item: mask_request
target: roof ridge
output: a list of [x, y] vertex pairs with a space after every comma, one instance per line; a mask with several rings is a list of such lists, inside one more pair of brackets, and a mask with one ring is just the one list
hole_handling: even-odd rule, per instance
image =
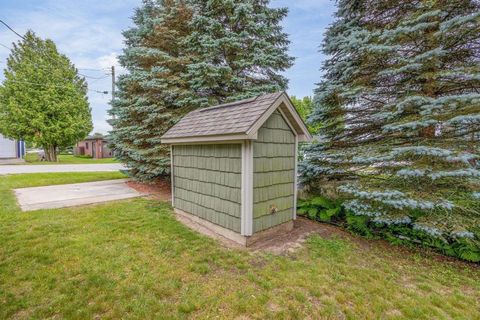
[[202, 112], [217, 109], [226, 107], [230, 107], [239, 105], [256, 101], [259, 97], [263, 96], [264, 95], [259, 95], [257, 96], [241, 100], [223, 104], [213, 106], [205, 108], [199, 110], [199, 112]]

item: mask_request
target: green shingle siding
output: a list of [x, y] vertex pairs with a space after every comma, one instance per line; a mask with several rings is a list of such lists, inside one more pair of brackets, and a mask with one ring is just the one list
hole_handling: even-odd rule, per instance
[[173, 145], [174, 181], [174, 207], [234, 231], [240, 232], [241, 202], [241, 144], [235, 144], [210, 145]]
[[[295, 169], [295, 136], [286, 122], [278, 111], [275, 111], [265, 123], [258, 131], [258, 139], [254, 141], [253, 148], [254, 156], [253, 163], [254, 167], [253, 180], [253, 220], [253, 232], [261, 231], [291, 220], [293, 216]], [[270, 213], [272, 204], [276, 207], [277, 213]]]
[[229, 158], [241, 158], [241, 148], [240, 144], [210, 144], [206, 145], [175, 145], [175, 155], [184, 156], [202, 156], [206, 157]]
[[261, 190], [261, 192], [254, 192], [253, 196], [254, 200], [254, 203], [266, 202], [272, 199], [277, 199], [290, 196], [292, 195], [292, 189], [293, 187], [291, 181], [290, 183], [280, 184], [276, 184], [268, 186], [261, 188], [257, 188], [257, 190]]
[[[294, 170], [295, 162], [295, 158], [291, 157], [283, 157], [265, 158], [267, 157], [255, 158], [254, 156], [254, 173], [264, 172], [283, 171], [290, 171]], [[291, 146], [294, 147], [293, 143]]]
[[174, 156], [174, 165], [178, 167], [187, 167], [194, 168], [203, 169], [211, 171], [215, 171], [237, 173], [241, 173], [241, 162], [239, 163], [238, 159], [232, 158], [209, 157], [205, 156]]
[[194, 181], [198, 181], [217, 184], [237, 188], [241, 188], [241, 173], [236, 173], [222, 172], [218, 171], [204, 170], [196, 168], [178, 167], [174, 167], [174, 177], [179, 177]]
[[284, 157], [293, 157], [295, 152], [294, 148], [291, 148], [292, 143], [273, 143], [259, 142], [255, 142], [253, 146], [254, 156], [258, 158], [259, 157], [267, 158]]
[[191, 214], [195, 213], [195, 215], [201, 218], [228, 229], [232, 230], [236, 232], [240, 232], [240, 218], [233, 217], [223, 214], [221, 214], [213, 209], [209, 208], [181, 199], [175, 199], [175, 206], [180, 209]]
[[217, 184], [204, 182], [200, 181], [192, 180], [176, 177], [175, 186], [181, 189], [188, 190], [201, 194], [210, 195], [219, 198], [223, 198], [226, 200], [236, 203], [241, 203], [241, 194], [238, 192], [239, 188], [233, 187]]
[[255, 175], [253, 183], [253, 187], [256, 188], [268, 186], [273, 185], [289, 183], [293, 183], [292, 178], [292, 172], [289, 170], [285, 171], [271, 172], [259, 172], [255, 173]]
[[[277, 209], [277, 212], [280, 212], [286, 210], [292, 209], [293, 205], [293, 194], [289, 196], [273, 198], [266, 201], [254, 203], [254, 219], [267, 215], [276, 215], [270, 212], [270, 206], [274, 204]], [[293, 217], [293, 210], [292, 215]]]
[[253, 230], [259, 231], [267, 229], [272, 227], [286, 222], [292, 220], [292, 211], [293, 210], [289, 209], [287, 210], [278, 212], [274, 214], [269, 215], [265, 215], [261, 217], [257, 218], [253, 220]]

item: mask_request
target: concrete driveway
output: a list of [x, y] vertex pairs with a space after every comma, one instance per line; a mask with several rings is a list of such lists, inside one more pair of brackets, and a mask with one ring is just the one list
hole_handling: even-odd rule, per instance
[[138, 197], [146, 195], [145, 193], [141, 193], [129, 187], [126, 183], [127, 179], [112, 180], [72, 184], [37, 187], [14, 189], [15, 194], [22, 211], [29, 211], [43, 209], [48, 209], [77, 206]]
[[95, 172], [118, 171], [126, 168], [122, 164], [118, 163], [112, 163], [110, 164], [79, 164], [37, 165], [0, 165], [0, 175], [11, 174], [36, 173], [68, 172]]

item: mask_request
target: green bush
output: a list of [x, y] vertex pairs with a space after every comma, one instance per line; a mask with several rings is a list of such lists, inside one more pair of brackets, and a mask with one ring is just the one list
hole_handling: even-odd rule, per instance
[[[341, 200], [331, 200], [321, 196], [316, 197], [299, 201], [298, 206], [297, 213], [312, 220], [339, 224], [351, 232], [367, 237], [381, 237], [395, 244], [412, 244], [435, 249], [445, 255], [456, 257], [460, 259], [472, 262], [480, 262], [480, 228], [473, 228], [472, 232], [473, 236], [467, 237], [436, 235], [432, 235], [422, 230], [414, 229], [413, 222], [401, 224], [392, 224], [378, 223], [373, 221], [372, 217], [356, 215], [351, 212], [344, 209]], [[411, 216], [414, 219], [422, 216], [422, 212], [412, 212]]]
[[375, 230], [375, 233], [394, 243], [409, 243], [418, 244], [424, 247], [432, 248], [444, 254], [444, 255], [456, 257], [460, 259], [472, 262], [480, 262], [480, 235], [477, 231], [472, 238], [437, 236], [433, 236], [422, 230], [415, 230], [411, 224], [399, 225], [389, 225], [379, 224], [369, 221], [369, 228]]
[[355, 215], [350, 212], [346, 212], [346, 221], [345, 219], [347, 229], [357, 234], [368, 237], [372, 237], [373, 235], [372, 231], [371, 230], [368, 225], [369, 220], [368, 217]]
[[344, 211], [339, 201], [333, 201], [321, 196], [318, 196], [307, 200], [303, 200], [299, 201], [297, 213], [305, 216], [312, 220], [324, 222], [333, 222], [341, 219], [344, 213]]

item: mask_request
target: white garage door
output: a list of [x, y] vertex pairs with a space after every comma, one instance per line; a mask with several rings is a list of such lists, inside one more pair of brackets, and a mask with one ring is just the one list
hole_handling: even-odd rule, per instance
[[14, 158], [17, 156], [16, 151], [16, 142], [12, 140], [6, 139], [1, 135], [0, 136], [0, 158]]

